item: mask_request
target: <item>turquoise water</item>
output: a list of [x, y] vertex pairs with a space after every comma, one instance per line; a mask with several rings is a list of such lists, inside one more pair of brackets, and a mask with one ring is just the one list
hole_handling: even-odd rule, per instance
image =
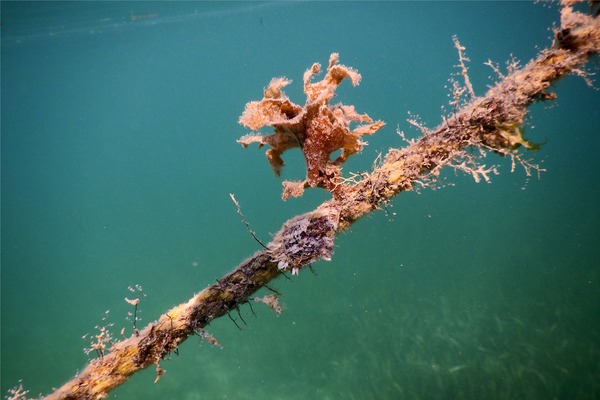
[[[281, 181], [274, 177], [261, 149], [242, 149], [234, 140], [249, 132], [236, 123], [247, 101], [259, 99], [270, 78], [284, 75], [295, 81], [285, 92], [302, 105], [302, 73], [315, 61], [326, 65], [330, 52], [340, 52], [340, 62], [358, 69], [364, 77], [359, 88], [343, 83], [337, 99], [388, 123], [345, 168], [346, 172], [368, 170], [378, 153], [404, 145], [395, 132], [397, 127], [413, 138], [420, 134], [406, 122], [408, 112], [419, 115], [425, 126], [436, 127], [448, 98], [447, 80], [458, 70], [452, 35], [458, 35], [470, 59], [470, 74], [477, 94], [484, 94], [493, 72], [482, 64], [490, 58], [503, 65], [512, 55], [525, 62], [551, 43], [551, 28], [558, 18], [557, 7], [521, 2], [287, 3], [2, 2], [2, 358], [2, 394], [21, 380], [31, 395], [46, 394], [82, 369], [88, 359], [81, 336], [94, 333], [108, 309], [115, 337], [124, 326], [130, 334], [128, 286], [142, 285], [141, 326], [208, 286], [258, 249], [237, 214], [228, 194], [234, 192], [254, 230], [266, 242], [287, 218], [313, 208], [329, 195], [315, 188], [300, 199], [281, 202]], [[400, 194], [385, 211], [366, 217], [337, 239], [333, 261], [314, 264], [316, 276], [304, 269], [299, 277], [272, 283], [282, 294], [283, 314], [277, 317], [264, 306], [242, 307], [241, 331], [227, 318], [213, 322], [208, 330], [220, 340], [222, 349], [192, 337], [162, 366], [168, 371], [155, 386], [153, 368], [138, 374], [110, 396], [131, 399], [587, 399], [600, 398], [600, 205], [600, 136], [598, 131], [600, 92], [587, 87], [581, 78], [569, 77], [556, 84], [557, 102], [533, 106], [526, 127], [528, 138], [546, 144], [533, 156], [548, 172], [528, 179], [521, 168], [510, 174], [510, 163], [491, 154], [484, 162], [501, 166], [491, 185], [449, 172], [443, 189]], [[284, 179], [301, 179], [305, 168], [299, 152], [285, 153]], [[597, 57], [588, 67], [598, 72]]]

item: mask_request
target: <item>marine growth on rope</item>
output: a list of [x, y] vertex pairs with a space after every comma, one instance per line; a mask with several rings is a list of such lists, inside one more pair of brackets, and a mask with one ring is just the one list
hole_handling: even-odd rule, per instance
[[[265, 137], [255, 132], [244, 136], [237, 141], [245, 147], [255, 142], [261, 147], [266, 144], [272, 147], [265, 152], [274, 173], [279, 176], [284, 163], [281, 155], [288, 149], [298, 147], [302, 150], [306, 161], [307, 169], [305, 181], [296, 182], [284, 181], [283, 199], [301, 196], [305, 187], [321, 187], [335, 194], [336, 188], [341, 185], [341, 164], [345, 162], [349, 156], [361, 151], [365, 143], [360, 139], [364, 135], [371, 135], [385, 125], [382, 121], [374, 121], [366, 114], [358, 114], [353, 106], [347, 106], [340, 103], [331, 105], [330, 101], [335, 95], [335, 90], [345, 78], [349, 78], [354, 87], [359, 84], [361, 76], [355, 69], [338, 64], [339, 56], [336, 52], [330, 56], [326, 74], [320, 82], [311, 82], [312, 77], [321, 72], [321, 65], [316, 63], [304, 73], [304, 91], [307, 97], [304, 107], [291, 102], [282, 89], [292, 82], [285, 77], [273, 78], [265, 90], [263, 100], [248, 102], [239, 120], [240, 124], [254, 130], [267, 126], [274, 127], [274, 133]], [[332, 161], [331, 154], [341, 149], [340, 155]], [[358, 123], [353, 129], [349, 126]]]

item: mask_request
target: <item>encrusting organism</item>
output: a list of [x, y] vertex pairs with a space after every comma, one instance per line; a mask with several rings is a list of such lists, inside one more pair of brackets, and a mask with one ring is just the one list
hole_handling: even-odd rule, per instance
[[[292, 81], [282, 77], [273, 79], [265, 90], [263, 100], [248, 102], [239, 120], [240, 124], [254, 130], [267, 126], [275, 127], [272, 135], [249, 134], [244, 136], [237, 141], [245, 147], [257, 141], [260, 147], [266, 144], [272, 147], [265, 153], [275, 173], [278, 177], [284, 164], [281, 154], [291, 148], [299, 147], [303, 152], [307, 166], [306, 180], [298, 182], [284, 181], [283, 199], [301, 196], [305, 187], [322, 187], [336, 195], [336, 190], [341, 184], [341, 164], [345, 162], [349, 156], [361, 151], [365, 143], [360, 139], [364, 135], [371, 135], [385, 125], [382, 121], [373, 122], [367, 114], [358, 114], [353, 106], [346, 106], [340, 103], [330, 106], [330, 101], [335, 95], [335, 90], [345, 78], [349, 78], [354, 87], [359, 84], [361, 76], [357, 71], [338, 63], [339, 56], [336, 52], [330, 55], [326, 76], [320, 81], [312, 83], [311, 78], [322, 70], [317, 62], [304, 73], [304, 89], [307, 99], [304, 107], [294, 104], [281, 90]], [[331, 154], [341, 149], [341, 154], [335, 159], [331, 161]], [[351, 130], [350, 125], [354, 123], [362, 124]]]

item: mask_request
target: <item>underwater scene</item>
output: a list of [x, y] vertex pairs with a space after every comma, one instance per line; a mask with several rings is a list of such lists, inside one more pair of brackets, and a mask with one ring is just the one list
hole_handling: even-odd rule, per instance
[[[474, 94], [482, 97], [500, 78], [512, 65], [524, 65], [553, 42], [553, 28], [560, 24], [560, 5], [553, 3], [513, 2], [15, 2], [1, 2], [1, 395], [28, 390], [25, 399], [51, 394], [102, 353], [92, 342], [102, 331], [116, 341], [129, 336], [213, 283], [261, 248], [252, 235], [266, 244], [288, 219], [314, 209], [332, 196], [322, 188], [307, 188], [302, 196], [282, 201], [282, 181], [303, 180], [307, 171], [302, 151], [291, 148], [282, 157], [285, 164], [278, 178], [256, 142], [245, 148], [235, 141], [254, 131], [238, 123], [247, 102], [260, 100], [272, 78], [288, 78], [285, 93], [293, 103], [304, 105], [303, 74], [316, 62], [325, 68], [332, 53], [363, 76], [358, 86], [344, 79], [334, 99], [387, 124], [362, 140], [368, 144], [343, 164], [344, 177], [359, 177], [391, 148], [401, 148], [424, 134], [408, 119], [432, 130], [453, 113], [453, 82], [464, 83], [454, 36], [460, 41]], [[319, 261], [293, 275], [280, 276], [252, 297], [277, 294], [282, 314], [254, 301], [207, 325], [207, 336], [193, 335], [160, 363], [164, 373], [150, 366], [108, 394], [112, 399], [600, 399], [600, 102], [599, 59], [596, 54], [580, 72], [564, 78], [550, 87], [557, 99], [533, 104], [521, 130], [536, 149], [518, 149], [534, 170], [511, 164], [511, 159], [489, 151], [479, 162], [499, 172], [479, 182], [459, 170], [447, 168], [435, 183], [402, 193], [337, 236], [330, 261]]]

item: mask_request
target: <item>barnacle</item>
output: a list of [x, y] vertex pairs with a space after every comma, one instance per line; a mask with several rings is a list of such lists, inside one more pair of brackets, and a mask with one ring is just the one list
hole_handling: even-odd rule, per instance
[[[364, 144], [361, 140], [362, 135], [371, 135], [385, 125], [382, 121], [373, 122], [367, 114], [358, 114], [353, 107], [340, 104], [330, 105], [330, 101], [335, 95], [335, 90], [345, 78], [349, 78], [354, 86], [359, 84], [361, 76], [357, 71], [338, 63], [339, 55], [334, 52], [330, 57], [326, 75], [319, 82], [311, 82], [312, 76], [320, 73], [321, 67], [317, 62], [304, 73], [304, 91], [307, 97], [304, 107], [291, 102], [282, 89], [292, 82], [285, 78], [273, 78], [265, 90], [263, 100], [248, 102], [239, 120], [240, 124], [256, 131], [265, 126], [274, 127], [274, 133], [270, 135], [250, 134], [244, 136], [237, 141], [245, 147], [255, 142], [261, 147], [266, 144], [272, 147], [266, 151], [267, 160], [278, 177], [284, 164], [281, 154], [291, 148], [299, 147], [304, 155], [307, 167], [306, 179], [301, 182], [284, 182], [284, 199], [293, 196], [300, 196], [306, 187], [321, 187], [334, 193], [341, 183], [341, 164], [345, 162], [349, 156], [361, 151]], [[335, 160], [331, 160], [331, 154], [341, 149], [340, 154]], [[360, 124], [351, 130], [350, 125], [355, 123]]]
[[292, 274], [297, 275], [300, 269], [320, 259], [330, 260], [333, 253], [335, 234], [338, 227], [339, 214], [337, 210], [326, 207], [322, 207], [314, 211], [297, 216], [286, 222], [282, 228], [268, 245], [268, 249], [273, 259], [277, 261], [279, 270], [291, 270]]

